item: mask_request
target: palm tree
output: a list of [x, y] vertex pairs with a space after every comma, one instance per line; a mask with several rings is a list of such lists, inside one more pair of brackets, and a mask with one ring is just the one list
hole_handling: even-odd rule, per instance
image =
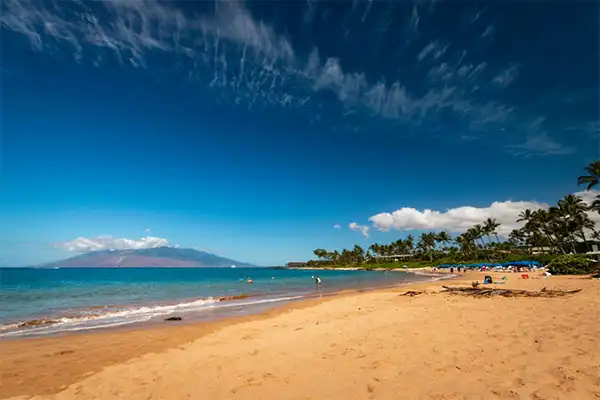
[[352, 251], [352, 255], [356, 264], [360, 264], [364, 262], [364, 251], [362, 247], [360, 245], [356, 244], [353, 249]]
[[381, 247], [379, 244], [375, 243], [371, 245], [370, 245], [368, 249], [369, 252], [375, 257], [379, 256], [381, 251]]
[[501, 226], [501, 224], [497, 222], [498, 221], [494, 218], [489, 218], [484, 221], [483, 226], [484, 229], [488, 237], [488, 239], [491, 243], [490, 235], [494, 235], [496, 238], [496, 242], [500, 243], [497, 232], [496, 233], [497, 228]]
[[405, 242], [409, 251], [411, 254], [414, 248], [414, 242], [415, 244], [414, 236], [410, 234], [409, 234], [405, 240]]
[[590, 212], [591, 211], [595, 211], [600, 214], [600, 195], [597, 195], [596, 198], [589, 207]]
[[436, 236], [435, 234], [430, 232], [431, 233], [422, 233], [419, 239], [419, 247], [421, 247], [425, 253], [427, 253], [429, 256], [430, 261], [433, 261], [433, 258], [432, 251], [435, 246], [436, 242], [435, 243]]
[[521, 246], [527, 237], [522, 229], [515, 229], [513, 230], [512, 230], [508, 237], [510, 242], [511, 242], [516, 246]]
[[483, 242], [483, 237], [485, 233], [483, 227], [479, 224], [477, 224], [472, 227], [473, 233], [475, 240], [480, 240], [483, 249], [486, 249], [486, 245], [484, 241]]
[[521, 212], [518, 216], [518, 218], [516, 222], [528, 222], [533, 219], [533, 217], [534, 215], [532, 210], [530, 209], [526, 209], [522, 211]]
[[597, 160], [590, 163], [585, 169], [589, 175], [579, 176], [577, 181], [579, 185], [587, 184], [586, 190], [590, 190], [600, 182], [600, 160]]
[[438, 233], [436, 237], [436, 241], [442, 243], [450, 243], [452, 240], [452, 238], [447, 231], [442, 231]]
[[587, 247], [587, 241], [585, 237], [584, 229], [589, 229], [585, 227], [590, 225], [589, 216], [587, 216], [588, 207], [581, 197], [571, 194], [566, 196], [558, 202], [558, 206], [556, 211], [560, 224], [558, 228], [569, 237], [571, 246], [573, 253], [576, 253], [576, 245], [577, 241], [576, 236], [581, 237], [586, 245]]

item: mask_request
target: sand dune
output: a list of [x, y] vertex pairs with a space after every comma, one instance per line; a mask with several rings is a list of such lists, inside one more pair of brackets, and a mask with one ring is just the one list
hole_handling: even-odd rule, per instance
[[[583, 288], [582, 292], [565, 298], [467, 298], [438, 293], [441, 282], [409, 286], [430, 293], [414, 297], [399, 296], [407, 287], [392, 290], [344, 295], [325, 301], [294, 305], [292, 311], [281, 309], [262, 316], [212, 324], [81, 335], [0, 343], [3, 375], [0, 393], [1, 397], [51, 399], [433, 399], [600, 399], [600, 282], [588, 279], [557, 277], [522, 280], [510, 274], [506, 288]], [[471, 273], [462, 280], [467, 283], [483, 276]]]

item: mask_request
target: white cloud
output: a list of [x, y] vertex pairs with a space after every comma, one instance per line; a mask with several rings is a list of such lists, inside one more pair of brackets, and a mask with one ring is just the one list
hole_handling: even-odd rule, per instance
[[151, 232], [151, 228], [146, 228], [145, 231], [147, 233]]
[[[504, 201], [492, 203], [489, 207], [481, 207], [463, 206], [442, 211], [426, 209], [421, 211], [410, 207], [404, 207], [390, 213], [380, 213], [369, 218], [375, 228], [384, 232], [392, 230], [430, 230], [435, 231], [444, 230], [456, 233], [462, 233], [476, 224], [480, 224], [488, 218], [495, 218], [501, 225], [498, 229], [498, 234], [505, 237], [513, 230], [521, 227], [523, 223], [516, 223], [519, 213], [526, 209], [536, 210], [549, 208], [548, 203], [533, 201]], [[588, 192], [578, 192], [574, 194], [580, 196], [587, 204], [591, 204], [600, 191], [590, 191]], [[600, 215], [595, 212], [589, 212], [590, 218], [600, 224]]]
[[354, 231], [358, 231], [366, 238], [370, 237], [369, 236], [370, 227], [362, 225], [358, 225], [357, 223], [353, 222], [349, 224], [349, 228]]
[[341, 227], [341, 225], [337, 224], [336, 224], [332, 227], [335, 229], [340, 229]]
[[154, 248], [168, 246], [168, 242], [167, 239], [149, 236], [138, 239], [140, 240], [120, 238], [115, 238], [111, 236], [98, 236], [94, 238], [79, 237], [71, 241], [65, 242], [58, 244], [59, 247], [71, 252], [78, 252], [83, 253], [93, 251], [112, 249], [122, 250], [131, 249], [139, 249]]
[[426, 209], [421, 211], [414, 208], [404, 207], [390, 213], [381, 213], [369, 218], [375, 228], [381, 231], [388, 231], [392, 229], [399, 230], [446, 230], [452, 232], [463, 232], [488, 218], [496, 218], [501, 225], [498, 234], [506, 235], [512, 230], [521, 226], [516, 221], [518, 214], [526, 208], [533, 209], [548, 208], [548, 204], [529, 201], [507, 201], [493, 203], [488, 207], [481, 207], [463, 206], [443, 211], [439, 211]]

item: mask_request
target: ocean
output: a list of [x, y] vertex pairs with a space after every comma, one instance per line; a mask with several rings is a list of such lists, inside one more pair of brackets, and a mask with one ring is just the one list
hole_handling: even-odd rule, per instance
[[[141, 324], [158, 323], [169, 317], [181, 317], [186, 321], [208, 320], [228, 316], [257, 312], [282, 303], [315, 296], [330, 295], [345, 289], [369, 289], [427, 280], [432, 278], [400, 272], [318, 270], [294, 270], [270, 268], [63, 268], [51, 269], [19, 268], [0, 268], [0, 339], [24, 336], [35, 336], [120, 327], [134, 327]], [[323, 283], [318, 288], [313, 278], [317, 274]], [[253, 284], [246, 283], [251, 276]]]

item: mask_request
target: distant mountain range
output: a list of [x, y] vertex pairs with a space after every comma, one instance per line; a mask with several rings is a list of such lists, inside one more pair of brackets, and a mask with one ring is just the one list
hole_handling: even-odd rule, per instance
[[91, 252], [66, 259], [41, 265], [38, 267], [229, 267], [233, 265], [240, 267], [256, 267], [253, 265], [221, 257], [205, 252], [192, 249], [185, 249], [169, 247], [160, 247], [156, 248], [131, 250], [106, 250]]

